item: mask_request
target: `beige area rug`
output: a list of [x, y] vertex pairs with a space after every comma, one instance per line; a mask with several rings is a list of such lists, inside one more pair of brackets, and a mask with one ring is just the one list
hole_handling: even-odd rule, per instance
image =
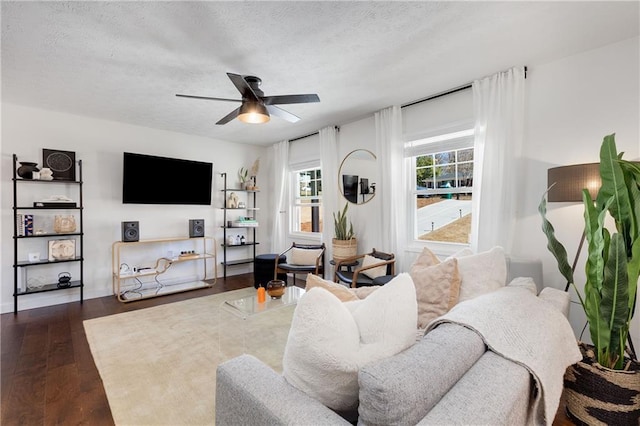
[[214, 425], [216, 368], [219, 363], [244, 353], [252, 354], [280, 373], [282, 369], [282, 359], [295, 304], [255, 315], [245, 320], [221, 307], [225, 300], [236, 299], [254, 294], [254, 288], [243, 289], [85, 321], [84, 326], [93, 357], [103, 382], [114, 420], [117, 425]]

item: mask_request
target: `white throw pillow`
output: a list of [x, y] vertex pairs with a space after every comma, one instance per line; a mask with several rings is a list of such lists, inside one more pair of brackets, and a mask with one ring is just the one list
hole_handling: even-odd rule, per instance
[[303, 295], [296, 306], [283, 358], [283, 376], [292, 385], [328, 407], [340, 412], [348, 412], [356, 409], [358, 404], [358, 371], [364, 365], [396, 354], [411, 346], [415, 341], [417, 310], [415, 289], [410, 276], [404, 272], [362, 300], [343, 303], [335, 296], [323, 288], [313, 288]]
[[535, 283], [532, 278], [528, 277], [515, 277], [512, 281], [506, 285], [509, 287], [518, 287], [526, 289], [532, 293], [532, 294], [536, 295], [538, 294], [537, 287]]
[[321, 253], [322, 253], [322, 249], [303, 249], [293, 247], [289, 253], [290, 255], [288, 261], [289, 264], [294, 265], [303, 265], [307, 266], [316, 264], [316, 260]]
[[494, 291], [506, 285], [507, 273], [506, 259], [503, 248], [497, 246], [487, 251], [477, 254], [457, 257], [458, 265], [458, 269], [461, 279], [459, 298], [460, 302]]
[[[372, 279], [374, 279], [378, 277], [387, 275], [387, 264], [376, 267], [363, 271], [361, 273]], [[363, 259], [362, 268], [374, 265], [384, 261], [369, 255], [365, 255]]]

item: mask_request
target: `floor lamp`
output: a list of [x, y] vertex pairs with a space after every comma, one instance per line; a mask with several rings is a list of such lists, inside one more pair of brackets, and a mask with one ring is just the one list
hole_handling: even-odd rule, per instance
[[[582, 189], [588, 189], [592, 199], [595, 199], [598, 191], [601, 185], [601, 180], [599, 172], [599, 162], [557, 167], [548, 169], [548, 180], [547, 187], [550, 188], [547, 195], [548, 202], [583, 202]], [[585, 232], [583, 231], [572, 267], [572, 272], [575, 272], [578, 259], [580, 255], [585, 238]], [[565, 291], [568, 291], [570, 283], [566, 284]]]

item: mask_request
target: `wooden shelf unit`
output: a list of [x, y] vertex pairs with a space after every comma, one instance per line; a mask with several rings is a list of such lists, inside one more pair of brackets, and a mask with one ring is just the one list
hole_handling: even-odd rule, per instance
[[[204, 237], [183, 237], [145, 240], [130, 242], [115, 241], [112, 245], [112, 291], [120, 302], [128, 302], [181, 292], [210, 287], [215, 283], [217, 278], [216, 243], [214, 237]], [[187, 256], [163, 257], [157, 257], [149, 262], [155, 262], [155, 266], [135, 271], [129, 269], [123, 272], [121, 266], [127, 262], [123, 260], [126, 256], [125, 250], [144, 246], [177, 243], [184, 243], [191, 242], [197, 254]], [[164, 285], [157, 278], [163, 274], [174, 264], [202, 261], [202, 276], [195, 281], [188, 281]], [[144, 283], [138, 282], [140, 288], [128, 289], [123, 289], [123, 283], [127, 280], [136, 279], [140, 277], [153, 277], [155, 285], [145, 287], [144, 284], [154, 284], [150, 282]], [[204, 280], [214, 279], [213, 283], [208, 283]]]

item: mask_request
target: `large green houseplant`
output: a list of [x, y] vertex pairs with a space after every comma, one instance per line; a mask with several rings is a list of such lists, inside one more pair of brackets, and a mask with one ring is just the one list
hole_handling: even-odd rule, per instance
[[347, 220], [347, 212], [349, 203], [346, 203], [343, 209], [333, 213], [334, 223], [334, 237], [332, 241], [333, 254], [333, 258], [335, 262], [357, 255], [357, 241], [354, 235], [353, 226], [351, 222]]
[[[584, 218], [584, 230], [588, 247], [588, 256], [585, 264], [586, 278], [583, 295], [576, 286], [572, 269], [568, 262], [566, 250], [556, 238], [553, 227], [546, 217], [546, 198], [542, 199], [538, 208], [543, 220], [543, 230], [547, 237], [549, 251], [554, 255], [561, 273], [575, 289], [588, 321], [595, 361], [601, 366], [614, 370], [638, 369], [638, 362], [625, 356], [630, 326], [636, 304], [638, 279], [640, 270], [640, 169], [637, 164], [622, 159], [622, 153], [617, 153], [614, 134], [605, 137], [601, 146], [599, 169], [602, 183], [594, 201], [588, 190], [583, 188]], [[637, 401], [630, 407], [620, 403], [621, 410], [640, 415], [640, 393], [636, 393]], [[604, 224], [607, 217], [613, 218], [615, 230], [612, 234]], [[635, 374], [634, 384], [635, 392], [640, 392], [640, 377]], [[565, 375], [565, 387], [572, 391], [576, 390], [575, 382], [568, 383]], [[595, 411], [581, 408], [576, 410], [588, 417]], [[572, 380], [585, 374], [584, 370], [571, 375]], [[581, 418], [578, 414], [579, 419], [588, 423], [595, 418]], [[595, 400], [590, 396], [588, 406]], [[607, 392], [601, 384], [600, 392]], [[581, 345], [584, 353], [585, 345]], [[598, 367], [597, 371], [604, 371]]]

